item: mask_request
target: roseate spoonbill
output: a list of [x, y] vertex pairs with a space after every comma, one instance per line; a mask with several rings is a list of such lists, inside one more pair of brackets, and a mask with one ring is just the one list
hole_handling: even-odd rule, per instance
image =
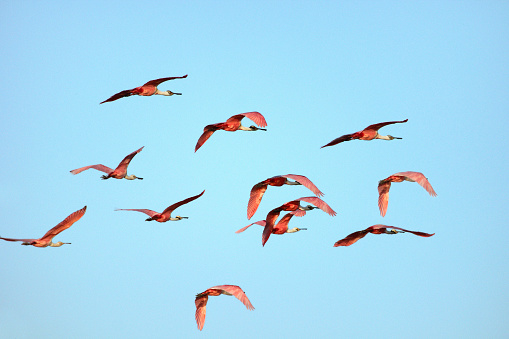
[[144, 146], [139, 149], [131, 153], [124, 158], [120, 163], [115, 170], [112, 169], [104, 165], [100, 164], [87, 166], [69, 171], [75, 175], [83, 171], [87, 170], [91, 168], [107, 173], [107, 175], [103, 175], [100, 177], [104, 180], [109, 178], [124, 179], [131, 180], [138, 179], [142, 180], [144, 178], [137, 177], [134, 175], [127, 175], [127, 168], [132, 158], [144, 148]]
[[[289, 213], [282, 217], [279, 222], [273, 227], [272, 234], [278, 234], [293, 233], [297, 232], [301, 230], [307, 230], [307, 228], [301, 228], [295, 227], [291, 229], [288, 229], [288, 224], [290, 220], [294, 215], [295, 214]], [[266, 222], [265, 220], [261, 220], [244, 227], [235, 232], [236, 233], [240, 233], [244, 231], [251, 226], [255, 224], [260, 225], [264, 227], [266, 226]]]
[[252, 124], [249, 128], [241, 125], [241, 121], [245, 116], [255, 122], [258, 126], [262, 127], [266, 127], [267, 125], [266, 121], [262, 114], [258, 112], [248, 112], [235, 115], [231, 117], [225, 122], [212, 124], [205, 126], [203, 134], [200, 137], [197, 143], [195, 148], [195, 152], [208, 140], [215, 131], [220, 130], [230, 131], [233, 132], [238, 130], [251, 131], [261, 130], [266, 131], [266, 129], [256, 127]]
[[165, 91], [161, 91], [156, 87], [163, 82], [170, 80], [178, 79], [182, 79], [188, 77], [186, 75], [179, 77], [169, 77], [152, 80], [146, 83], [142, 86], [134, 88], [135, 89], [125, 90], [120, 92], [114, 95], [100, 103], [101, 104], [107, 102], [115, 101], [115, 100], [133, 95], [147, 96], [156, 95], [162, 95], [166, 96], [177, 95], [181, 95], [181, 93], [175, 93], [169, 90]]
[[253, 306], [247, 297], [245, 293], [239, 286], [233, 285], [220, 285], [212, 287], [201, 293], [197, 294], [195, 300], [196, 310], [195, 317], [197, 324], [199, 330], [201, 331], [204, 325], [206, 313], [206, 307], [208, 299], [208, 296], [218, 296], [222, 294], [227, 295], [233, 295], [238, 299], [245, 305], [248, 310], [254, 310]]
[[86, 210], [87, 206], [84, 206], [83, 208], [71, 214], [61, 222], [51, 229], [42, 237], [38, 239], [18, 239], [6, 238], [0, 237], [0, 239], [8, 241], [21, 241], [23, 245], [31, 245], [35, 247], [59, 247], [65, 244], [71, 244], [69, 243], [64, 243], [60, 241], [56, 243], [53, 243], [52, 240], [54, 237], [66, 229], [70, 227], [84, 215]]
[[325, 145], [320, 148], [322, 148], [335, 145], [342, 142], [356, 139], [363, 140], [367, 140], [380, 139], [384, 140], [403, 139], [398, 137], [394, 137], [390, 135], [384, 136], [379, 134], [378, 130], [383, 127], [390, 124], [400, 123], [404, 123], [408, 121], [408, 119], [401, 121], [397, 121], [385, 122], [374, 124], [367, 127], [363, 130], [352, 134], [347, 134], [337, 138]]
[[177, 216], [175, 217], [171, 217], [171, 213], [176, 209], [182, 205], [186, 204], [198, 198], [204, 194], [205, 190], [197, 195], [183, 200], [172, 205], [168, 207], [161, 213], [156, 212], [148, 209], [116, 209], [116, 211], [122, 210], [125, 211], [136, 211], [144, 213], [150, 216], [145, 221], [150, 221], [154, 220], [158, 222], [165, 222], [169, 220], [176, 221], [184, 219], [188, 219], [188, 217]]
[[[307, 177], [300, 175], [289, 174], [285, 175], [281, 175], [272, 177], [265, 180], [254, 185], [250, 193], [250, 198], [248, 203], [247, 214], [249, 220], [255, 213], [258, 208], [264, 194], [267, 189], [268, 185], [273, 186], [294, 185], [302, 185], [306, 187], [312, 191], [317, 197], [323, 196], [323, 194]], [[291, 181], [287, 179], [295, 180], [296, 181]]]
[[385, 216], [388, 204], [389, 196], [389, 190], [392, 182], [400, 182], [405, 181], [416, 182], [424, 188], [432, 197], [437, 195], [433, 189], [431, 185], [427, 179], [422, 173], [418, 172], [406, 171], [408, 172], [402, 172], [396, 173], [392, 175], [385, 179], [379, 181], [378, 189], [379, 195], [378, 203], [381, 215]]
[[[325, 202], [321, 199], [317, 197], [303, 197], [298, 199], [288, 202], [270, 211], [267, 215], [266, 220], [266, 224], [264, 230], [262, 234], [262, 245], [263, 247], [273, 232], [274, 225], [276, 220], [279, 216], [281, 211], [289, 211], [293, 214], [299, 217], [305, 215], [307, 210], [311, 210], [317, 208], [322, 210], [332, 216], [335, 216], [337, 213]], [[316, 206], [309, 205], [305, 206], [300, 206], [300, 201], [304, 201], [312, 204]]]
[[350, 246], [369, 233], [378, 234], [392, 234], [403, 233], [407, 232], [423, 237], [431, 237], [436, 233], [430, 234], [422, 232], [412, 231], [392, 226], [388, 226], [379, 224], [368, 227], [364, 230], [358, 231], [353, 233], [349, 235], [343, 239], [337, 241], [334, 245], [334, 247], [345, 246]]

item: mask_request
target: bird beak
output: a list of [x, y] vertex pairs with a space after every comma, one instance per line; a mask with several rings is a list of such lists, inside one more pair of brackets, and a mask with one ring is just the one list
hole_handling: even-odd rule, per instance
[[143, 178], [137, 177], [137, 179], [142, 180], [143, 180]]
[[307, 228], [299, 228], [299, 230], [307, 230]]
[[62, 243], [65, 244], [72, 244], [70, 243]]
[[256, 128], [259, 130], [267, 131], [267, 129], [263, 128]]
[[188, 219], [190, 217], [179, 217], [183, 219]]
[[400, 137], [393, 137], [393, 139], [403, 139]]
[[168, 93], [171, 95], [182, 95], [182, 93], [178, 93], [172, 92], [168, 90]]

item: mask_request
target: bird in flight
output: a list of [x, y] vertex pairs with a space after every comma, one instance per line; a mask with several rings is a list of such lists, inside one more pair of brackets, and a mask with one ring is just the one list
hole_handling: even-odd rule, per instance
[[23, 245], [31, 245], [35, 247], [59, 247], [65, 244], [71, 244], [69, 243], [64, 243], [60, 241], [56, 243], [53, 243], [52, 240], [54, 237], [66, 229], [70, 227], [84, 215], [86, 210], [87, 206], [84, 206], [83, 208], [71, 214], [61, 222], [51, 229], [42, 237], [38, 239], [18, 239], [6, 238], [0, 237], [0, 239], [8, 241], [21, 241]]
[[[326, 202], [321, 199], [317, 197], [304, 197], [288, 202], [270, 211], [265, 219], [266, 223], [264, 230], [262, 234], [262, 245], [263, 247], [273, 232], [275, 222], [279, 216], [282, 211], [288, 211], [296, 216], [300, 217], [305, 215], [306, 211], [318, 208], [322, 210], [332, 216], [334, 216], [337, 214]], [[299, 202], [304, 201], [313, 204], [314, 206], [309, 205], [305, 206], [301, 206]]]
[[124, 158], [120, 163], [115, 170], [112, 169], [104, 165], [100, 164], [87, 166], [69, 171], [75, 175], [83, 171], [87, 170], [91, 168], [107, 173], [107, 175], [103, 175], [100, 177], [104, 180], [109, 178], [122, 179], [124, 178], [128, 180], [140, 179], [140, 180], [144, 179], [133, 175], [127, 175], [127, 168], [129, 164], [135, 155], [141, 151], [145, 147], [141, 147], [141, 148], [131, 153]]
[[379, 224], [368, 227], [364, 230], [358, 231], [351, 234], [347, 236], [343, 239], [337, 241], [334, 245], [334, 247], [345, 246], [350, 246], [356, 242], [360, 239], [364, 237], [369, 233], [376, 234], [391, 234], [404, 233], [408, 232], [422, 237], [431, 237], [436, 233], [430, 234], [416, 231], [412, 231], [392, 226], [388, 226]]
[[205, 190], [197, 195], [183, 200], [172, 205], [168, 207], [161, 213], [156, 212], [148, 209], [116, 209], [116, 211], [122, 210], [123, 211], [136, 211], [144, 213], [150, 217], [145, 220], [150, 221], [154, 220], [158, 222], [165, 222], [169, 220], [172, 221], [176, 221], [184, 219], [188, 219], [188, 217], [177, 216], [175, 217], [171, 217], [171, 213], [176, 209], [181, 206], [190, 202], [200, 197], [204, 194]]
[[[277, 224], [273, 227], [272, 234], [277, 234], [294, 233], [303, 230], [307, 230], [307, 228], [301, 228], [295, 227], [291, 229], [288, 228], [288, 224], [290, 220], [290, 219], [295, 215], [291, 213], [287, 213], [287, 214], [283, 216]], [[236, 233], [240, 233], [244, 231], [251, 226], [255, 224], [265, 227], [266, 226], [266, 222], [265, 220], [261, 220], [244, 227], [235, 232]]]
[[225, 122], [218, 123], [212, 124], [205, 126], [203, 134], [200, 137], [197, 143], [195, 148], [195, 152], [208, 140], [215, 131], [220, 130], [228, 131], [233, 132], [239, 130], [248, 131], [252, 131], [261, 130], [266, 131], [266, 129], [257, 127], [253, 125], [246, 127], [241, 125], [241, 120], [245, 117], [249, 118], [259, 126], [262, 127], [266, 127], [267, 125], [266, 121], [263, 115], [258, 112], [248, 112], [235, 115], [231, 117]]
[[374, 124], [367, 127], [363, 130], [352, 134], [347, 134], [337, 138], [333, 140], [327, 144], [321, 147], [322, 148], [335, 145], [342, 142], [356, 139], [363, 140], [367, 140], [380, 139], [384, 140], [403, 139], [398, 137], [394, 137], [390, 135], [384, 136], [379, 134], [378, 130], [383, 127], [390, 124], [400, 123], [404, 123], [408, 121], [408, 119], [401, 121], [397, 121], [385, 122]]
[[378, 203], [381, 216], [385, 216], [388, 204], [389, 196], [389, 191], [392, 182], [400, 182], [405, 181], [416, 182], [420, 185], [432, 196], [437, 196], [431, 185], [426, 177], [422, 173], [418, 172], [406, 171], [408, 172], [402, 172], [396, 173], [390, 176], [385, 179], [379, 181], [378, 189], [379, 195]]
[[195, 300], [196, 310], [195, 317], [197, 324], [199, 330], [201, 331], [204, 325], [206, 313], [206, 307], [208, 299], [208, 296], [217, 296], [222, 294], [227, 295], [233, 295], [245, 305], [248, 310], [254, 310], [253, 306], [243, 290], [239, 286], [233, 285], [220, 285], [212, 287], [201, 293], [197, 294]]
[[[307, 177], [300, 175], [289, 174], [285, 175], [280, 175], [269, 178], [254, 185], [251, 190], [247, 210], [247, 214], [248, 220], [254, 215], [258, 208], [264, 194], [268, 186], [298, 185], [302, 185], [311, 190], [317, 197], [323, 196], [323, 194]], [[289, 179], [296, 180], [291, 182]]]
[[169, 77], [152, 80], [146, 83], [142, 86], [134, 88], [135, 89], [125, 90], [115, 94], [109, 98], [101, 102], [100, 104], [117, 100], [121, 98], [136, 95], [144, 96], [159, 95], [169, 96], [174, 95], [181, 95], [181, 93], [175, 93], [169, 90], [165, 91], [161, 91], [156, 87], [163, 82], [170, 80], [178, 79], [182, 79], [188, 77], [186, 75], [179, 77]]

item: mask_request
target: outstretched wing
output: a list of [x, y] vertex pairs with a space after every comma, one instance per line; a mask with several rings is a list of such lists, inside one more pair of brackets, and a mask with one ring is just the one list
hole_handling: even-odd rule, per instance
[[204, 132], [203, 133], [200, 137], [195, 147], [195, 152], [206, 142], [217, 129], [214, 125], [209, 125], [204, 128]]
[[73, 170], [70, 171], [71, 173], [75, 175], [83, 171], [87, 170], [91, 168], [104, 172], [109, 174], [109, 173], [113, 172], [113, 169], [101, 164], [96, 164], [98, 165], [93, 165], [87, 166]]
[[126, 97], [133, 95], [132, 91], [134, 90], [132, 89], [130, 90], [124, 90], [120, 92], [115, 94], [109, 98], [100, 103], [100, 104], [117, 100], [121, 98]]
[[115, 209], [115, 211], [121, 211], [119, 210], [128, 211], [134, 211], [141, 212], [146, 214], [150, 217], [152, 218], [154, 215], [159, 214], [159, 213], [152, 210], [146, 209]]
[[166, 208], [161, 214], [166, 216], [169, 217], [170, 217], [171, 213], [180, 206], [188, 203], [198, 198], [204, 194], [205, 190], [204, 191], [197, 195], [183, 200], [172, 205]]
[[273, 232], [277, 232], [279, 230], [286, 232], [288, 230], [288, 226], [290, 219], [296, 214], [292, 213], [288, 213], [284, 215], [275, 226], [273, 230]]
[[364, 131], [368, 130], [372, 130], [377, 131], [381, 128], [387, 125], [392, 124], [400, 123], [404, 123], [408, 121], [408, 119], [406, 119], [402, 121], [395, 121], [385, 122], [374, 124], [371, 125], [365, 128]]
[[388, 182], [383, 182], [379, 183], [378, 188], [379, 195], [378, 204], [381, 216], [383, 217], [385, 216], [388, 204], [389, 196], [389, 192], [391, 185], [391, 181], [386, 181]]
[[276, 220], [279, 216], [282, 210], [281, 208], [275, 208], [268, 213], [266, 219], [266, 226], [265, 224], [264, 230], [262, 234], [262, 245], [263, 247], [268, 240], [273, 231], [274, 225]]
[[311, 190], [317, 197], [323, 196], [323, 194], [307, 177], [300, 175], [288, 174], [286, 175], [282, 175], [282, 177], [285, 177], [294, 180], [298, 182], [302, 185]]
[[260, 182], [260, 183], [255, 184], [251, 190], [247, 210], [247, 216], [249, 220], [253, 215], [254, 215], [257, 210], [262, 199], [263, 195], [267, 189], [268, 185], [269, 184], [264, 184], [264, 182]]
[[136, 154], [138, 154], [144, 147], [144, 146], [126, 156], [119, 164], [116, 169], [116, 170], [126, 172], [128, 166], [130, 162]]
[[206, 314], [206, 306], [208, 299], [208, 295], [202, 295], [204, 296], [196, 297], [195, 301], [196, 309], [195, 317], [197, 324], [199, 330], [201, 331], [203, 328], [205, 320]]
[[335, 145], [342, 142], [347, 141], [353, 140], [352, 139], [353, 134], [347, 134], [333, 140], [327, 144], [321, 147], [322, 148]]
[[19, 241], [24, 242], [31, 243], [39, 239], [18, 239], [8, 238], [0, 237], [0, 239], [13, 242]]
[[64, 230], [70, 227], [77, 221], [82, 218], [86, 211], [87, 207], [88, 206], [84, 206], [83, 208], [71, 214], [61, 222], [47, 232], [40, 240], [47, 241], [48, 241], [52, 239]]
[[233, 285], [218, 285], [220, 286], [216, 286], [209, 288], [212, 289], [219, 289], [224, 291], [232, 295], [242, 302], [246, 307], [246, 308], [250, 310], [254, 310], [254, 308], [245, 293], [239, 286]]
[[367, 230], [361, 230], [363, 231], [358, 231], [351, 234], [342, 239], [337, 241], [334, 245], [334, 247], [345, 246], [349, 246], [353, 244], [363, 237], [365, 237], [368, 232]]
[[248, 225], [236, 231], [235, 233], [240, 233], [244, 231], [248, 228], [254, 224], [260, 225], [264, 227], [265, 227], [266, 223], [265, 220], [260, 220], [262, 221], [258, 221], [254, 223]]
[[304, 198], [295, 199], [301, 201], [305, 201], [314, 205], [328, 214], [332, 216], [334, 216], [337, 214], [326, 202], [321, 199], [317, 197], [302, 197]]
[[248, 113], [243, 113], [235, 115], [227, 119], [226, 123], [229, 123], [234, 121], [238, 121], [242, 120], [242, 118], [246, 117], [253, 121], [256, 124], [261, 127], [266, 127], [267, 125], [266, 121], [263, 115], [258, 112], [246, 112]]
[[187, 77], [188, 76], [186, 73], [186, 75], [179, 77], [169, 77], [161, 78], [149, 81], [142, 86], [156, 86], [156, 87], [163, 82], [170, 80], [178, 79], [182, 79]]
[[437, 196], [437, 195], [431, 185], [427, 179], [423, 174], [419, 172], [408, 171], [406, 172], [400, 172], [393, 175], [396, 176], [404, 176], [416, 182], [420, 185], [432, 196]]

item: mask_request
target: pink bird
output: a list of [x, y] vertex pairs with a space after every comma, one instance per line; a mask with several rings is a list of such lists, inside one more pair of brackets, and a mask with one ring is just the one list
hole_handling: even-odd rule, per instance
[[[369, 233], [378, 234], [392, 234], [403, 233], [407, 232], [423, 237], [432, 237], [435, 233], [431, 234], [420, 232], [415, 231], [411, 231], [396, 227], [378, 224], [369, 227], [364, 230], [358, 231], [353, 233], [349, 235], [343, 239], [337, 241], [334, 245], [334, 247], [345, 246], [349, 246], [353, 244], [365, 236]], [[388, 229], [391, 228], [391, 230]]]
[[[307, 230], [307, 228], [299, 228], [295, 227], [291, 229], [288, 229], [288, 224], [290, 220], [290, 219], [295, 215], [291, 213], [287, 213], [283, 218], [281, 218], [279, 222], [273, 227], [272, 234], [278, 234], [293, 233], [297, 232], [301, 230]], [[255, 224], [260, 225], [264, 227], [266, 226], [266, 222], [265, 220], [261, 220], [244, 227], [235, 232], [236, 233], [240, 233], [244, 231], [251, 226]]]
[[208, 300], [208, 296], [218, 296], [222, 294], [227, 295], [233, 295], [245, 305], [248, 310], [254, 310], [253, 306], [247, 297], [245, 293], [239, 286], [233, 285], [221, 285], [212, 287], [201, 293], [197, 294], [195, 300], [196, 310], [195, 317], [197, 324], [199, 330], [201, 331], [204, 325], [206, 313], [206, 307]]
[[131, 180], [138, 179], [142, 180], [144, 178], [137, 177], [134, 175], [127, 175], [127, 168], [133, 157], [145, 147], [141, 147], [141, 148], [133, 152], [128, 155], [123, 159], [115, 170], [112, 169], [104, 165], [100, 164], [87, 166], [69, 171], [75, 175], [83, 171], [87, 170], [91, 168], [107, 173], [107, 175], [103, 175], [100, 177], [104, 180], [110, 178], [121, 179], [126, 178], [124, 179]]
[[408, 172], [402, 172], [396, 173], [392, 175], [385, 179], [379, 181], [378, 189], [379, 195], [378, 203], [380, 211], [380, 214], [384, 217], [387, 209], [389, 197], [389, 190], [391, 186], [391, 182], [400, 182], [405, 181], [416, 182], [424, 188], [432, 197], [437, 195], [433, 189], [431, 185], [427, 179], [422, 173], [418, 172], [406, 171]]
[[[250, 198], [248, 203], [247, 214], [248, 220], [254, 215], [257, 210], [262, 199], [263, 195], [267, 189], [268, 185], [272, 186], [295, 185], [302, 185], [309, 189], [317, 196], [323, 196], [323, 194], [307, 177], [300, 175], [289, 174], [285, 175], [281, 175], [272, 177], [265, 180], [254, 185], [250, 193]], [[287, 179], [295, 180], [296, 181], [291, 181]]]
[[378, 130], [383, 127], [390, 124], [400, 123], [404, 123], [408, 121], [408, 119], [401, 121], [395, 121], [379, 123], [371, 125], [367, 127], [363, 130], [352, 134], [347, 134], [337, 138], [325, 145], [320, 148], [335, 145], [342, 142], [356, 139], [363, 140], [367, 140], [380, 139], [384, 140], [403, 139], [398, 137], [394, 137], [390, 135], [385, 136], [378, 134]]
[[197, 195], [183, 200], [172, 205], [168, 207], [161, 213], [156, 212], [148, 209], [116, 209], [116, 211], [122, 210], [125, 211], [136, 211], [144, 213], [150, 217], [145, 220], [150, 221], [154, 220], [158, 222], [165, 222], [169, 220], [176, 221], [184, 219], [188, 219], [188, 217], [180, 217], [182, 216], [171, 217], [171, 213], [176, 209], [181, 206], [190, 202], [200, 197], [204, 194], [205, 190]]
[[[262, 234], [262, 245], [263, 247], [273, 232], [274, 225], [276, 220], [279, 216], [282, 211], [289, 211], [293, 214], [299, 217], [306, 215], [306, 211], [318, 208], [322, 210], [332, 216], [335, 216], [337, 213], [325, 202], [321, 199], [317, 197], [304, 197], [286, 203], [277, 208], [270, 211], [267, 215], [266, 220], [266, 224], [264, 230]], [[306, 207], [300, 205], [300, 201], [304, 201], [312, 204], [316, 206], [307, 205]]]
[[161, 91], [156, 87], [163, 82], [170, 80], [178, 79], [182, 79], [188, 77], [186, 75], [179, 77], [169, 77], [152, 80], [146, 83], [142, 86], [134, 88], [135, 89], [125, 90], [120, 92], [114, 95], [100, 103], [100, 104], [117, 100], [118, 99], [134, 95], [146, 96], [159, 95], [169, 96], [174, 95], [181, 95], [181, 93], [174, 93], [169, 90], [165, 91]]
[[262, 114], [258, 112], [248, 112], [235, 115], [229, 118], [226, 122], [218, 123], [213, 124], [205, 126], [203, 134], [200, 137], [197, 143], [195, 148], [195, 152], [208, 140], [215, 131], [220, 130], [230, 131], [233, 132], [238, 130], [251, 131], [261, 130], [266, 131], [266, 129], [256, 127], [252, 124], [249, 128], [241, 125], [241, 121], [245, 116], [255, 122], [258, 126], [262, 127], [266, 127], [267, 125], [266, 121]]
[[21, 241], [23, 245], [31, 245], [35, 247], [59, 247], [65, 244], [71, 244], [69, 243], [64, 243], [60, 241], [56, 243], [52, 243], [52, 239], [57, 235], [70, 227], [84, 215], [86, 210], [87, 206], [84, 206], [83, 208], [71, 214], [61, 222], [51, 229], [42, 237], [38, 239], [18, 239], [6, 238], [0, 237], [0, 239], [8, 241]]

